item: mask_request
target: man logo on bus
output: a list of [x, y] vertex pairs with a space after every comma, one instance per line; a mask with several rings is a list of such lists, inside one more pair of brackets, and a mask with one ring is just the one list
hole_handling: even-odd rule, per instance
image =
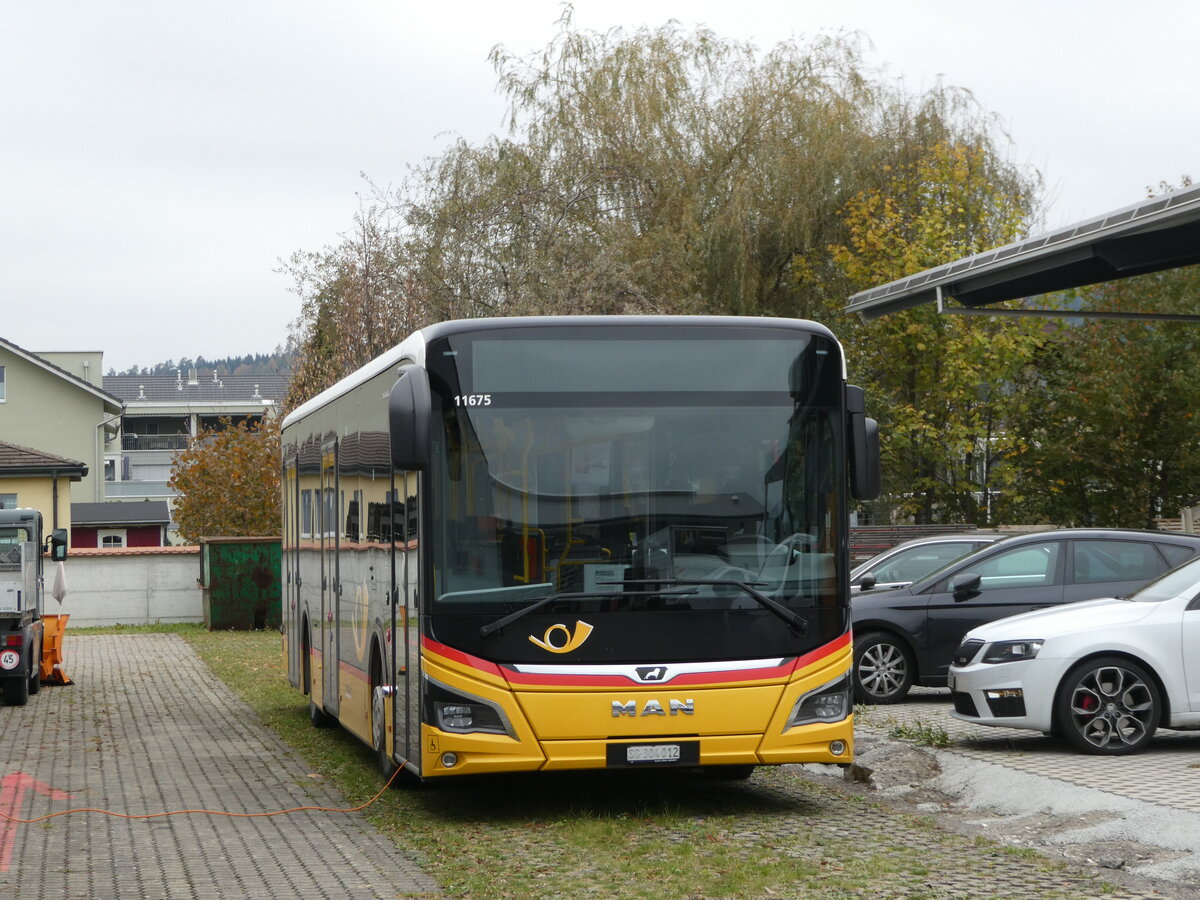
[[[544, 650], [557, 654], [568, 653], [576, 649], [584, 643], [592, 631], [594, 627], [581, 620], [577, 620], [573, 634], [565, 625], [557, 624], [549, 626], [541, 639], [529, 634], [528, 639], [533, 643]], [[562, 639], [556, 640], [556, 632], [562, 632]]]

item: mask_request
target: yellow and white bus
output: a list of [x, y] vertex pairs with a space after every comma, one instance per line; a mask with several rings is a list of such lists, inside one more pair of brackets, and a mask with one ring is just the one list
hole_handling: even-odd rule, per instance
[[878, 492], [878, 434], [858, 388], [847, 384], [842, 348], [826, 327], [802, 320], [717, 317], [549, 317], [454, 321], [427, 327], [290, 414], [283, 423], [284, 644], [291, 682], [308, 695], [314, 725], [339, 723], [374, 748], [386, 777], [402, 767], [422, 779], [461, 774], [570, 769], [688, 767], [741, 778], [758, 765], [797, 762], [848, 763], [853, 752], [847, 531], [849, 498], [869, 499]]

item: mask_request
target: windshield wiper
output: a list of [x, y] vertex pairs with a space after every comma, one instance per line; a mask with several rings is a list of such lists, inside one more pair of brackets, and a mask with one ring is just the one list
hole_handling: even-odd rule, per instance
[[804, 635], [807, 631], [808, 625], [807, 620], [785, 606], [755, 589], [754, 585], [760, 582], [751, 583], [734, 579], [667, 578], [627, 581], [623, 584], [654, 585], [671, 587], [678, 586], [729, 586], [738, 588], [766, 609], [781, 619], [800, 635]]
[[[610, 599], [662, 595], [662, 587], [684, 587], [721, 586], [736, 587], [764, 608], [776, 615], [799, 635], [804, 635], [808, 628], [807, 620], [775, 600], [758, 591], [751, 583], [733, 579], [712, 579], [668, 578], [658, 579], [633, 580], [618, 582], [600, 582], [601, 585], [646, 586], [644, 590], [615, 592], [607, 591], [572, 592], [555, 592], [480, 628], [480, 637], [488, 637], [555, 601], [582, 599]], [[670, 593], [668, 596], [691, 596], [695, 591]]]
[[[553, 602], [561, 600], [590, 599], [604, 599], [637, 596], [657, 595], [660, 591], [646, 591], [628, 592], [599, 591], [577, 592], [555, 592], [496, 621], [480, 627], [480, 637], [485, 637], [498, 632], [517, 621]], [[630, 584], [635, 582], [598, 582], [601, 586]], [[660, 582], [643, 582], [656, 584]]]

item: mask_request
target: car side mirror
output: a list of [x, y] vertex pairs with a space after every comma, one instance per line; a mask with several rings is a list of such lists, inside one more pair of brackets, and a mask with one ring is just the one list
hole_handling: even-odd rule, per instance
[[873, 574], [864, 574], [856, 586], [861, 590], [869, 590], [875, 587], [877, 583], [877, 577]]
[[974, 572], [965, 572], [954, 577], [949, 586], [955, 602], [963, 602], [981, 593], [981, 574]]

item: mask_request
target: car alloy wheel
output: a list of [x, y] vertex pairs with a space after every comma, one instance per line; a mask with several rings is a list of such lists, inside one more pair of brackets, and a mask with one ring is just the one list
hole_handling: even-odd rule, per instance
[[910, 654], [897, 640], [881, 632], [870, 632], [855, 640], [854, 665], [855, 699], [864, 703], [884, 704], [897, 703], [906, 696], [913, 681], [914, 665]]
[[1153, 737], [1162, 710], [1157, 685], [1140, 666], [1128, 660], [1113, 658], [1102, 658], [1091, 662], [1069, 675], [1059, 699], [1059, 720], [1065, 735], [1078, 748], [1090, 753], [1115, 755], [1135, 752], [1142, 749]]

